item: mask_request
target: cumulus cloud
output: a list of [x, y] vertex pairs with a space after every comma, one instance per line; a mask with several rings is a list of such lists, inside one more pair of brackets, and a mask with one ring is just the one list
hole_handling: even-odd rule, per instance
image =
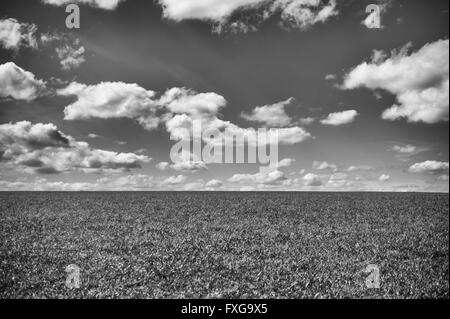
[[86, 61], [84, 55], [85, 49], [80, 43], [78, 39], [72, 44], [66, 43], [61, 46], [56, 48], [56, 52], [63, 70], [66, 71], [77, 68], [84, 62]]
[[296, 160], [291, 158], [286, 158], [272, 165], [275, 165], [271, 168], [273, 168], [277, 169], [290, 167]]
[[314, 161], [313, 164], [313, 169], [318, 170], [331, 170], [335, 171], [338, 169], [337, 165], [332, 163], [328, 163], [327, 161]]
[[329, 178], [328, 183], [327, 181], [327, 186], [334, 188], [340, 188], [338, 189], [348, 188], [354, 186], [354, 183], [349, 179], [349, 175], [345, 173], [333, 173]]
[[182, 175], [177, 175], [179, 176], [171, 176], [166, 179], [162, 182], [162, 185], [179, 185], [185, 183], [187, 179], [187, 177]]
[[200, 161], [184, 161], [186, 162], [181, 162], [171, 165], [171, 168], [177, 171], [184, 172], [195, 172], [203, 170], [207, 170], [207, 166], [204, 162]]
[[170, 111], [177, 114], [187, 114], [196, 117], [201, 117], [202, 115], [217, 114], [221, 108], [225, 107], [227, 103], [225, 98], [215, 93], [200, 93], [184, 88], [173, 88], [166, 91], [161, 97], [158, 102], [159, 105], [164, 106]]
[[170, 168], [170, 164], [167, 162], [161, 162], [157, 164], [156, 167], [158, 169], [162, 171], [165, 171], [169, 169]]
[[245, 183], [245, 182], [254, 184], [259, 185], [279, 185], [286, 181], [287, 179], [284, 173], [280, 171], [276, 170], [271, 170], [273, 171], [261, 172], [254, 174], [236, 174], [227, 180], [231, 183]]
[[77, 100], [65, 108], [64, 112], [66, 120], [75, 120], [95, 118], [105, 119], [120, 118], [126, 118], [135, 119], [147, 129], [155, 129], [159, 124], [159, 119], [156, 114], [158, 107], [154, 99], [155, 92], [146, 90], [140, 87], [136, 84], [128, 84], [121, 82], [105, 82], [95, 85], [86, 85], [73, 82], [70, 85], [62, 89], [57, 90], [57, 93], [62, 96], [76, 96]]
[[[251, 138], [248, 143], [256, 144], [256, 137], [251, 134], [254, 130], [242, 128], [230, 122], [219, 118], [220, 110], [226, 106], [227, 102], [225, 98], [215, 93], [200, 93], [184, 88], [176, 88], [170, 89], [158, 97], [156, 92], [144, 89], [136, 84], [129, 84], [121, 82], [105, 82], [95, 85], [86, 85], [75, 82], [56, 92], [62, 96], [74, 96], [78, 99], [73, 103], [65, 107], [65, 120], [75, 120], [95, 118], [107, 119], [116, 118], [127, 118], [137, 120], [146, 130], [153, 130], [158, 128], [163, 122], [167, 131], [173, 140], [181, 140], [190, 139], [194, 120], [200, 120], [203, 131], [217, 129], [222, 135], [216, 138], [224, 143], [231, 142], [225, 140], [225, 130], [239, 137], [247, 136]], [[278, 134], [280, 144], [297, 144], [313, 137], [301, 127], [274, 128]], [[262, 142], [265, 136], [259, 137]], [[271, 142], [266, 138], [266, 143]]]
[[35, 35], [37, 28], [34, 24], [22, 23], [15, 19], [9, 18], [7, 19], [0, 19], [0, 47], [7, 49], [17, 50], [22, 47], [30, 47], [35, 48], [37, 45], [37, 41]]
[[316, 0], [276, 0], [273, 4], [269, 11], [269, 12], [273, 14], [281, 11], [281, 18], [285, 26], [298, 28], [304, 30], [318, 23], [323, 23], [332, 17], [337, 15], [336, 4], [335, 0], [326, 1]]
[[342, 89], [355, 89], [361, 87], [365, 87], [372, 90], [382, 89], [396, 95], [398, 103], [383, 112], [382, 118], [386, 120], [396, 120], [404, 118], [411, 122], [422, 122], [431, 124], [443, 121], [448, 121], [449, 115], [449, 40], [440, 40], [427, 44], [416, 52], [409, 54], [410, 44], [398, 51], [394, 50], [389, 58], [385, 55], [378, 55], [369, 62], [364, 62], [353, 69], [346, 75]]
[[386, 182], [390, 180], [391, 178], [391, 176], [386, 174], [382, 174], [379, 178], [378, 180], [381, 182]]
[[327, 125], [334, 126], [338, 126], [352, 123], [358, 115], [358, 112], [355, 110], [347, 110], [347, 111], [332, 113], [328, 115], [328, 117], [322, 120], [321, 121], [322, 124]]
[[23, 167], [32, 172], [46, 174], [67, 172], [76, 170], [86, 172], [100, 172], [104, 170], [119, 171], [126, 171], [135, 168], [140, 168], [142, 163], [149, 162], [151, 159], [146, 156], [141, 156], [131, 153], [118, 153], [92, 148], [85, 142], [76, 141], [73, 137], [66, 135], [57, 129], [56, 125], [50, 124], [33, 124], [26, 121], [4, 124], [0, 125], [0, 162], [11, 163]]
[[12, 62], [7, 62], [7, 63], [0, 65], [0, 97], [10, 97], [19, 100], [24, 100], [29, 101], [33, 100], [45, 91], [45, 82], [42, 80], [36, 79], [35, 75], [30, 72], [24, 70]]
[[[334, 16], [338, 14], [335, 0], [323, 1], [325, 0], [230, 0], [226, 1], [218, 0], [157, 0], [162, 7], [164, 17], [178, 22], [184, 20], [199, 20], [211, 22], [215, 24], [214, 30], [218, 32], [225, 30], [230, 30], [234, 32], [247, 32], [252, 30], [256, 30], [257, 25], [274, 16], [278, 16], [281, 20], [282, 25], [289, 28], [294, 28], [305, 29], [318, 23], [322, 23]], [[247, 20], [235, 19], [232, 17], [240, 13], [245, 13], [253, 18], [254, 23], [248, 23]]]
[[289, 99], [275, 104], [256, 107], [250, 114], [242, 113], [241, 117], [249, 121], [261, 123], [266, 126], [273, 127], [284, 127], [290, 125], [292, 121], [291, 117], [285, 112], [285, 107], [291, 104], [295, 99], [291, 98]]
[[448, 175], [449, 169], [449, 162], [446, 162], [432, 161], [429, 160], [424, 162], [414, 164], [409, 168], [409, 172], [414, 173], [423, 173], [438, 174], [442, 174], [447, 173]]
[[312, 173], [308, 173], [303, 177], [303, 181], [305, 186], [318, 187], [323, 185], [323, 181], [321, 180], [320, 176], [317, 175]]
[[85, 4], [94, 7], [107, 10], [112, 10], [116, 9], [120, 2], [126, 1], [124, 0], [42, 0], [44, 3], [57, 6], [65, 6], [69, 4]]
[[219, 188], [223, 186], [223, 182], [221, 180], [213, 179], [214, 180], [210, 180], [206, 185], [206, 187], [211, 188]]

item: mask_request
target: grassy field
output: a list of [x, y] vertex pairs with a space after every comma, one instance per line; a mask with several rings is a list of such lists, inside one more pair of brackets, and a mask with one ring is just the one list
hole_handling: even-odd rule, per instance
[[[113, 298], [349, 298], [449, 298], [449, 194], [255, 193], [0, 193], [0, 298]], [[70, 263], [81, 267], [81, 288], [72, 290], [65, 287], [66, 268]], [[363, 271], [371, 263], [380, 268], [381, 289], [368, 289], [365, 282], [368, 274]]]

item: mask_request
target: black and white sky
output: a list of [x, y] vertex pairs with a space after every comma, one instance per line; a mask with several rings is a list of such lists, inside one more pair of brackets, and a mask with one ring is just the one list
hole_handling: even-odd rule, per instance
[[[0, 6], [0, 190], [139, 190], [384, 191], [449, 192], [449, 1], [443, 0], [157, 0], [2, 0]], [[207, 126], [244, 131], [249, 128], [274, 127], [280, 132], [279, 163], [270, 170], [260, 171], [260, 164], [208, 164], [197, 158], [186, 159], [184, 163], [171, 163], [170, 154], [180, 128], [188, 126], [191, 118], [199, 119]], [[66, 6], [76, 2], [80, 8], [80, 29], [66, 28]], [[381, 28], [372, 28], [373, 18], [365, 9], [371, 3], [380, 7]]]

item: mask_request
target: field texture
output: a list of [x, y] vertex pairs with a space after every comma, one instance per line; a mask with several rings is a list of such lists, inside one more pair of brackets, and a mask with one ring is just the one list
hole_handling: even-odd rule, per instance
[[[357, 298], [449, 298], [449, 195], [424, 194], [219, 193], [0, 193], [0, 298], [113, 298]], [[65, 284], [67, 275], [65, 269], [70, 263], [80, 267], [81, 288], [69, 290]], [[365, 282], [369, 274], [363, 272], [370, 263], [380, 269], [380, 289], [369, 289]]]

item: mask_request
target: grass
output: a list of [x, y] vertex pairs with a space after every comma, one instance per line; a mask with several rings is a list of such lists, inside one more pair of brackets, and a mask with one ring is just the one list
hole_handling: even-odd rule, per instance
[[[449, 298], [449, 194], [320, 193], [23, 193], [6, 193], [0, 193], [0, 298], [378, 298]], [[65, 267], [76, 263], [81, 269], [81, 288], [72, 290], [65, 287]], [[368, 275], [363, 270], [370, 264], [377, 264], [381, 273], [381, 289], [367, 289], [365, 282]]]

